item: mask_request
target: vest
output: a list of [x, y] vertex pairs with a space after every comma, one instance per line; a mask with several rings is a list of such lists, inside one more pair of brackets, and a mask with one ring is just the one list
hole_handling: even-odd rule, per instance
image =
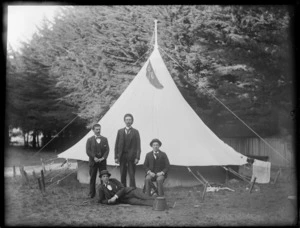
[[133, 133], [130, 131], [130, 134], [128, 134], [127, 135], [125, 131], [124, 143], [123, 152], [126, 153], [128, 152], [130, 145], [130, 135], [131, 134]]
[[154, 162], [153, 171], [155, 174], [161, 171], [160, 169], [159, 164], [158, 158], [155, 159], [154, 157]]
[[98, 142], [95, 143], [96, 147], [95, 145], [96, 149], [96, 156], [97, 158], [101, 158], [102, 157], [102, 153], [100, 145], [102, 143], [96, 143]]

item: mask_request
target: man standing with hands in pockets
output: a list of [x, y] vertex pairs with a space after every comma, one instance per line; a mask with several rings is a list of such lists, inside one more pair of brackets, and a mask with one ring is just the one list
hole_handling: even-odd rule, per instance
[[133, 121], [133, 116], [130, 114], [125, 114], [124, 120], [126, 127], [118, 130], [115, 146], [115, 162], [120, 165], [121, 182], [125, 188], [127, 186], [126, 182], [127, 170], [128, 167], [128, 170], [130, 182], [130, 187], [136, 187], [135, 178], [135, 172], [136, 164], [138, 164], [140, 157], [141, 149], [141, 145], [139, 131], [132, 127]]
[[95, 124], [92, 129], [93, 129], [94, 134], [92, 137], [88, 138], [86, 145], [86, 152], [89, 157], [89, 166], [90, 182], [90, 186], [89, 197], [94, 198], [96, 193], [96, 189], [95, 188], [97, 172], [99, 169], [99, 174], [102, 170], [106, 170], [106, 160], [108, 156], [109, 152], [109, 147], [107, 138], [100, 135], [101, 129], [101, 125], [99, 124]]

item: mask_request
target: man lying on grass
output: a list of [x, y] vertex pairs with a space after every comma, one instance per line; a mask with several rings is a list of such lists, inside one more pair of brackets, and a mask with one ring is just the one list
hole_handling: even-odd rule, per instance
[[134, 205], [138, 205], [153, 206], [154, 201], [155, 197], [151, 196], [149, 196], [143, 193], [142, 189], [134, 187], [124, 187], [117, 179], [113, 178], [108, 178], [112, 175], [106, 170], [104, 170], [100, 172], [100, 174], [101, 184], [99, 188], [99, 198], [98, 202], [104, 204], [114, 204], [121, 203]]

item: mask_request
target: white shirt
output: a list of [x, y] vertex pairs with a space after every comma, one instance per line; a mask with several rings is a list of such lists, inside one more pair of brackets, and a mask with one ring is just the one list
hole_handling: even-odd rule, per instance
[[130, 133], [131, 127], [127, 128], [129, 127], [125, 127], [125, 132], [126, 134]]
[[154, 158], [157, 159], [157, 154], [158, 156], [159, 151], [155, 152], [153, 151]]
[[101, 142], [100, 136], [97, 136], [95, 135], [96, 140], [98, 144]]

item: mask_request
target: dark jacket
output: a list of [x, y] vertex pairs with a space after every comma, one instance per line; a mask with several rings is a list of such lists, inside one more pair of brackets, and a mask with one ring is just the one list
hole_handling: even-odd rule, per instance
[[115, 194], [118, 196], [116, 203], [118, 203], [122, 197], [131, 191], [135, 189], [134, 187], [124, 187], [121, 182], [120, 183], [117, 179], [111, 178], [109, 180], [109, 184], [112, 188], [112, 190], [110, 190], [103, 184], [100, 185], [99, 190], [99, 201], [97, 202], [104, 204], [108, 204], [108, 200], [112, 198]]
[[[167, 174], [169, 169], [170, 164], [167, 156], [166, 153], [159, 150], [158, 159], [157, 157], [158, 166], [159, 170], [164, 172], [165, 174], [165, 178], [167, 178]], [[146, 174], [149, 170], [152, 172], [154, 172], [154, 163], [155, 159], [153, 153], [153, 151], [146, 153], [146, 155], [144, 164], [144, 168], [146, 172]]]
[[[139, 160], [140, 159], [141, 147], [139, 131], [133, 128], [131, 128], [131, 133], [130, 131], [129, 137], [128, 156], [130, 159], [131, 160], [137, 159]], [[125, 137], [125, 128], [123, 128], [118, 130], [117, 136], [115, 144], [115, 159], [119, 159], [119, 161], [121, 157], [123, 152]]]
[[105, 159], [107, 159], [109, 152], [109, 147], [107, 138], [100, 136], [101, 142], [100, 141], [101, 156], [96, 156], [96, 144], [97, 144], [95, 136], [91, 136], [93, 137], [88, 138], [86, 145], [86, 152], [89, 157], [89, 165], [92, 166], [95, 164], [94, 157], [100, 158], [102, 157]]

